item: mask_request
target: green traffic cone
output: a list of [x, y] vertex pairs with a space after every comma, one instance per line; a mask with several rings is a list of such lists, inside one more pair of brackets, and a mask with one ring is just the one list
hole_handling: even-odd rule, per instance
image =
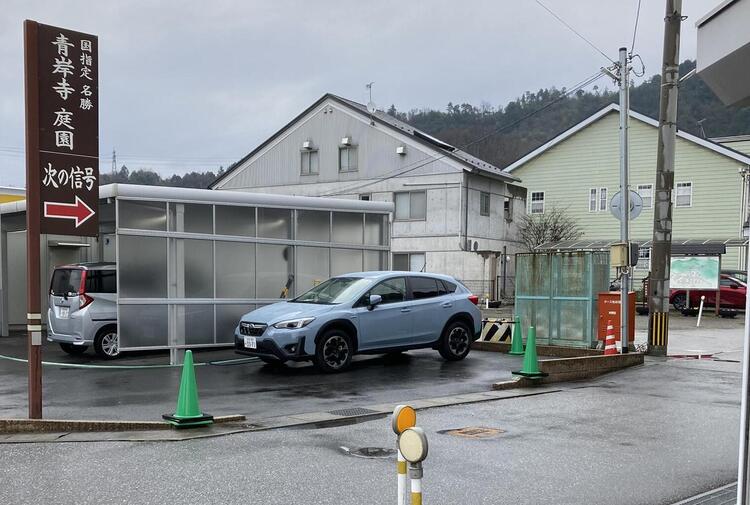
[[523, 339], [521, 331], [521, 325], [519, 315], [515, 315], [515, 321], [512, 335], [511, 348], [508, 354], [513, 355], [524, 355]]
[[213, 416], [202, 413], [199, 404], [198, 394], [193, 362], [192, 352], [189, 349], [185, 354], [185, 358], [183, 366], [176, 410], [174, 415], [164, 414], [162, 417], [177, 427], [191, 427], [207, 425], [213, 423]]
[[512, 372], [513, 374], [531, 378], [544, 377], [548, 375], [539, 370], [536, 348], [536, 340], [535, 327], [530, 326], [527, 335], [526, 349], [524, 355], [523, 367], [521, 371]]

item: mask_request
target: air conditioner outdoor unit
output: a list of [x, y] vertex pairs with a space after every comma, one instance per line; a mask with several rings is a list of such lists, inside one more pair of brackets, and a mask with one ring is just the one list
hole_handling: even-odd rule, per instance
[[396, 153], [399, 155], [405, 155], [406, 153], [406, 147], [404, 146], [398, 146], [396, 149]]
[[341, 144], [344, 145], [348, 146], [351, 145], [351, 138], [349, 137], [343, 137], [341, 140]]
[[304, 141], [302, 145], [302, 148], [307, 150], [312, 149], [312, 142], [310, 141]]

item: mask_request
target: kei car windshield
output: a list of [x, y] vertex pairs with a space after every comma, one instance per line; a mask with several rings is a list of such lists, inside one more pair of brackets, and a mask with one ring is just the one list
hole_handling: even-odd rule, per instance
[[315, 287], [291, 301], [299, 303], [336, 304], [345, 303], [352, 300], [368, 286], [372, 285], [372, 280], [368, 278], [350, 277], [335, 277], [328, 280]]

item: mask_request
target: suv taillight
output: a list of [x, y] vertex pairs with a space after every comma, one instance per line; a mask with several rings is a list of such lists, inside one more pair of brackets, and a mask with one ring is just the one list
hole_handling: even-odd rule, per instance
[[479, 301], [479, 297], [476, 295], [471, 295], [467, 298], [475, 305], [478, 305]]

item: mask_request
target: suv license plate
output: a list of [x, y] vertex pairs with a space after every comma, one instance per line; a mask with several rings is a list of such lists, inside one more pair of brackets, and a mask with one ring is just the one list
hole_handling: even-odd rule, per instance
[[59, 317], [65, 319], [69, 317], [69, 307], [61, 307], [63, 306], [59, 307]]
[[244, 345], [246, 348], [255, 349], [257, 348], [257, 344], [256, 339], [255, 337], [250, 337], [246, 336], [245, 338], [244, 336]]

